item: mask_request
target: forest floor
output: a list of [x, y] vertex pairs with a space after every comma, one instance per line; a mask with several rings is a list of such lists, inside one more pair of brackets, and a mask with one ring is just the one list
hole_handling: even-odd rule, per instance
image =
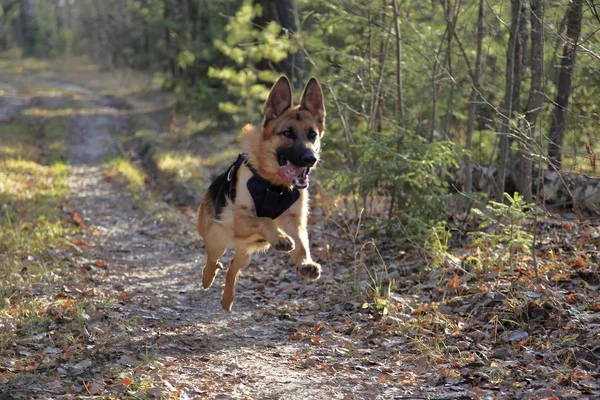
[[[359, 222], [337, 207], [325, 191], [317, 190], [309, 226], [312, 251], [325, 268], [319, 282], [303, 282], [286, 256], [271, 252], [256, 257], [240, 278], [232, 313], [223, 312], [220, 302], [221, 273], [210, 290], [201, 290], [200, 280], [204, 248], [194, 229], [194, 209], [212, 174], [229, 165], [240, 150], [233, 132], [218, 130], [210, 123], [176, 115], [173, 97], [154, 88], [150, 78], [131, 73], [105, 73], [92, 67], [0, 60], [0, 221], [0, 399], [135, 398], [195, 399], [387, 399], [600, 398], [600, 303], [596, 243], [600, 243], [599, 227], [587, 221], [538, 217], [536, 258], [520, 254], [513, 242], [506, 249], [498, 232], [480, 246], [495, 247], [485, 254], [465, 239], [461, 249], [449, 250], [440, 232], [438, 250], [400, 247], [384, 235], [362, 233]], [[473, 230], [474, 221], [460, 215], [466, 230]], [[514, 221], [514, 230], [525, 230], [528, 221]]]

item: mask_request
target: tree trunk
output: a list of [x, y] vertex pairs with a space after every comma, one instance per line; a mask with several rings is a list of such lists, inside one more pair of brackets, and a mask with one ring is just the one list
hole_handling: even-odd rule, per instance
[[73, 17], [73, 12], [74, 4], [69, 0], [65, 1], [64, 5], [65, 9], [65, 17], [67, 26], [69, 29], [73, 29], [74, 24]]
[[[484, 19], [484, 0], [479, 0], [479, 7], [477, 27], [477, 32], [476, 59], [474, 69], [472, 87], [470, 98], [466, 144], [467, 151], [472, 152], [472, 139], [474, 130], [476, 106], [477, 102], [476, 100], [480, 98], [480, 83], [479, 81], [481, 73], [482, 46], [483, 40], [485, 34], [483, 25]], [[472, 167], [471, 169], [472, 159], [469, 153], [465, 158], [466, 170], [466, 181], [465, 192], [472, 192]]]
[[441, 2], [444, 9], [445, 18], [448, 32], [446, 53], [445, 57], [446, 69], [446, 74], [451, 77], [450, 86], [447, 101], [443, 131], [444, 138], [448, 140], [451, 129], [449, 128], [452, 124], [452, 113], [454, 102], [454, 94], [456, 86], [455, 82], [452, 80], [455, 75], [453, 70], [452, 57], [453, 40], [455, 39], [456, 33], [456, 27], [458, 19], [459, 10], [461, 9], [461, 0], [456, 0], [452, 7], [450, 0], [442, 0]]
[[509, 137], [511, 133], [510, 126], [510, 122], [514, 111], [513, 106], [518, 103], [518, 95], [520, 91], [521, 81], [516, 79], [521, 73], [521, 56], [519, 52], [523, 46], [519, 42], [521, 30], [520, 27], [522, 8], [521, 0], [511, 0], [511, 22], [507, 52], [506, 63], [506, 82], [503, 114], [501, 120], [499, 147], [498, 172], [496, 179], [496, 188], [494, 196], [495, 200], [499, 202], [503, 202], [503, 195], [505, 188], [505, 175], [508, 163], [509, 155]]
[[164, 0], [164, 7], [163, 14], [164, 22], [166, 25], [164, 30], [165, 50], [168, 59], [167, 64], [167, 70], [171, 77], [175, 77], [176, 73], [176, 69], [175, 52], [172, 48], [171, 39], [171, 30], [168, 24], [172, 23], [173, 15], [171, 0]]
[[33, 0], [20, 0], [19, 20], [20, 26], [21, 45], [23, 56], [30, 56], [33, 52], [35, 36], [34, 35], [34, 28], [33, 10], [34, 4]]
[[[512, 113], [511, 118], [516, 114], [521, 112], [521, 106], [520, 102], [521, 94], [521, 85], [526, 67], [527, 60], [525, 56], [528, 38], [527, 25], [527, 0], [519, 0], [520, 6], [519, 16], [517, 28], [517, 40], [515, 44], [514, 60], [513, 65], [514, 71], [513, 76], [514, 86], [512, 92], [511, 109]], [[509, 134], [508, 139], [508, 156], [507, 165], [512, 165], [512, 154], [511, 150], [515, 137], [514, 135]]]
[[558, 69], [558, 75], [557, 92], [555, 100], [555, 106], [551, 115], [550, 130], [549, 134], [550, 138], [548, 150], [549, 164], [551, 168], [560, 169], [562, 164], [562, 149], [566, 120], [566, 116], [572, 86], [573, 70], [575, 65], [577, 45], [581, 31], [582, 10], [583, 0], [571, 0], [567, 10], [567, 21], [566, 42], [563, 49], [563, 54], [560, 67]]
[[520, 5], [518, 29], [518, 33], [515, 52], [515, 58], [514, 69], [515, 67], [514, 77], [515, 85], [513, 90], [512, 105], [512, 114], [521, 112], [521, 106], [520, 102], [522, 83], [527, 61], [525, 56], [526, 52], [528, 38], [527, 21], [528, 13], [527, 0], [520, 0]]
[[394, 18], [396, 38], [396, 83], [397, 95], [395, 107], [396, 111], [396, 116], [404, 129], [405, 124], [404, 111], [405, 103], [404, 105], [403, 88], [403, 81], [402, 77], [403, 73], [402, 66], [402, 51], [401, 30], [399, 20], [399, 12], [397, 0], [393, 0]]
[[543, 104], [543, 98], [542, 85], [544, 72], [543, 47], [544, 49], [543, 36], [543, 4], [542, 0], [530, 0], [531, 42], [531, 85], [529, 93], [527, 109], [525, 113], [526, 126], [524, 128], [524, 133], [525, 137], [519, 142], [520, 150], [520, 177], [518, 185], [519, 191], [527, 202], [533, 201], [532, 184], [532, 162], [536, 123]]
[[[254, 5], [261, 5], [263, 9], [262, 15], [254, 18], [253, 24], [263, 29], [271, 21], [277, 22], [282, 28], [281, 35], [291, 35], [297, 32], [296, 15], [296, 10], [294, 0], [253, 0]], [[302, 83], [302, 74], [304, 70], [304, 59], [300, 51], [293, 54], [289, 54], [285, 59], [278, 63], [273, 65], [275, 69], [289, 77], [295, 87], [299, 87]], [[262, 70], [266, 70], [271, 68], [269, 61], [263, 60], [257, 67]]]
[[[434, 57], [433, 72], [431, 77], [432, 95], [432, 107], [431, 120], [429, 126], [429, 141], [433, 143], [435, 136], [435, 129], [437, 116], [438, 96], [442, 80], [442, 73], [439, 72], [441, 66], [446, 65], [446, 63], [449, 59], [450, 49], [447, 49], [445, 60], [441, 63], [438, 57]], [[452, 42], [448, 40], [448, 35], [452, 35], [453, 27], [453, 22], [449, 20], [448, 11], [444, 7], [444, 13], [446, 17], [447, 23], [446, 27], [436, 54], [441, 54], [442, 48], [444, 41], [448, 41], [449, 46]]]
[[[152, 63], [152, 50], [153, 46], [151, 44], [151, 30], [148, 21], [148, 17], [144, 16], [142, 19], [142, 32], [143, 30], [142, 46], [144, 57], [142, 67], [150, 70]], [[144, 8], [149, 6], [148, 0], [142, 0], [141, 5]]]
[[107, 8], [110, 10], [110, 4], [107, 6], [106, 2], [101, 0], [94, 0], [93, 2], [96, 12], [95, 30], [94, 28], [93, 31], [97, 36], [95, 52], [96, 58], [104, 70], [109, 70], [115, 67], [116, 63], [114, 49], [110, 39], [111, 29], [109, 12]]

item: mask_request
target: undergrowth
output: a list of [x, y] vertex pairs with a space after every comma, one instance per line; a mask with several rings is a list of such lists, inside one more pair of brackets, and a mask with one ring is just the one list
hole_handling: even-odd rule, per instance
[[[22, 138], [18, 145], [6, 143], [7, 135], [2, 135], [0, 141], [0, 201], [2, 207], [0, 218], [0, 296], [1, 300], [0, 317], [4, 321], [0, 346], [4, 348], [16, 338], [36, 335], [46, 331], [56, 320], [48, 310], [53, 304], [60, 308], [60, 303], [51, 299], [51, 293], [41, 289], [47, 286], [56, 288], [64, 277], [60, 275], [69, 263], [59, 255], [64, 251], [72, 248], [78, 240], [76, 236], [78, 229], [65, 210], [65, 201], [68, 191], [67, 182], [69, 167], [61, 161], [46, 164], [44, 160], [62, 158], [61, 152], [47, 154], [39, 151], [39, 147], [33, 145], [39, 138], [39, 131], [31, 120], [6, 124], [3, 128]], [[59, 140], [60, 136], [53, 134], [51, 140]]]

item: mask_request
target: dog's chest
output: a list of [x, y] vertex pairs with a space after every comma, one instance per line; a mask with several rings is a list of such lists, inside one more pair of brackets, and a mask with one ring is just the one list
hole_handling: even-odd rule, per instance
[[[237, 204], [243, 204], [247, 206], [253, 206], [257, 217], [264, 217], [272, 219], [276, 219], [291, 207], [302, 196], [299, 188], [290, 189], [284, 186], [275, 185], [260, 176], [247, 162], [246, 154], [241, 154], [228, 170], [217, 177], [209, 189], [216, 207], [216, 213], [219, 218], [228, 203]], [[247, 168], [241, 168], [243, 164]]]
[[254, 175], [247, 181], [246, 186], [254, 202], [256, 213], [258, 217], [265, 217], [273, 219], [277, 218], [292, 206], [300, 197], [300, 190], [295, 188], [291, 190], [284, 187], [272, 185], [267, 181], [258, 176]]

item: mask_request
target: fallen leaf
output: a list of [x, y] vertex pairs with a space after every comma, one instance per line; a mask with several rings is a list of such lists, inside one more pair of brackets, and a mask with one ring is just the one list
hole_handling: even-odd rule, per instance
[[86, 227], [85, 223], [84, 222], [79, 215], [77, 211], [73, 211], [72, 216], [72, 220], [76, 226], [77, 225], [80, 229], [85, 229]]
[[454, 275], [452, 279], [446, 284], [446, 288], [452, 289], [456, 289], [459, 285], [460, 283], [458, 275]]
[[121, 356], [117, 362], [118, 362], [118, 364], [129, 366], [133, 366], [137, 365], [137, 360], [132, 357], [127, 355], [122, 355], [124, 356]]
[[512, 332], [511, 333], [507, 338], [506, 340], [510, 342], [517, 341], [521, 341], [527, 339], [529, 335], [526, 331], [518, 330]]
[[57, 354], [62, 352], [62, 350], [58, 348], [54, 347], [48, 347], [44, 349], [44, 352], [47, 354]]
[[103, 393], [104, 391], [105, 386], [103, 382], [92, 381], [90, 382], [86, 382], [85, 385], [88, 392], [93, 395], [97, 395]]

